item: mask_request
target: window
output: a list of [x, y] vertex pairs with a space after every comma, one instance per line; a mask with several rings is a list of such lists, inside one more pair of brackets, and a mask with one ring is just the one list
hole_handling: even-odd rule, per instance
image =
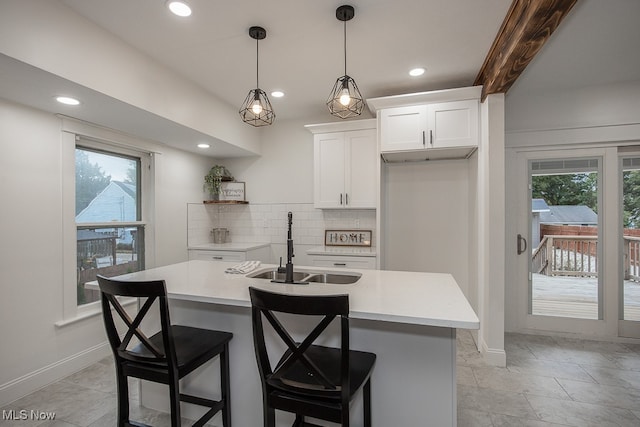
[[95, 280], [97, 274], [110, 277], [144, 269], [144, 225], [140, 223], [141, 219], [140, 196], [140, 158], [113, 152], [98, 150], [77, 144], [75, 151], [75, 219], [77, 230], [77, 306], [99, 301], [98, 291], [85, 289], [86, 282]]

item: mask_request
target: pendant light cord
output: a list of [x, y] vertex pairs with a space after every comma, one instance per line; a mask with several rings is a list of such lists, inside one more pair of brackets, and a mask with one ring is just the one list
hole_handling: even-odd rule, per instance
[[256, 89], [260, 88], [259, 87], [259, 43], [258, 45], [259, 41], [256, 37]]
[[344, 74], [347, 75], [347, 42], [346, 37], [347, 39], [346, 30], [346, 21], [347, 20], [343, 21], [344, 25], [344, 67], [345, 71]]

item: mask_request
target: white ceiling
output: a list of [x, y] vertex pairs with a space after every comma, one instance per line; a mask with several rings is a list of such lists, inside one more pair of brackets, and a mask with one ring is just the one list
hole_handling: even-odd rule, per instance
[[[238, 109], [249, 91], [256, 86], [256, 42], [247, 35], [249, 27], [256, 25], [266, 28], [267, 38], [259, 42], [260, 58], [260, 86], [264, 91], [282, 90], [286, 97], [279, 99], [270, 98], [278, 119], [318, 116], [326, 112], [325, 102], [336, 79], [344, 74], [343, 23], [335, 18], [335, 8], [344, 3], [354, 5], [356, 17], [347, 23], [347, 73], [355, 79], [365, 98], [411, 92], [472, 85], [512, 0], [350, 0], [315, 1], [309, 0], [236, 0], [230, 1], [188, 0], [194, 12], [189, 18], [179, 18], [169, 12], [163, 0], [60, 0], [66, 5], [156, 60], [196, 83]], [[407, 71], [416, 66], [427, 67], [427, 73], [419, 78], [410, 78]]]
[[583, 87], [640, 80], [640, 0], [578, 0], [576, 5], [509, 91], [508, 96], [525, 96], [531, 92], [568, 90]]
[[[301, 119], [336, 121], [326, 110], [325, 101], [336, 79], [343, 74], [343, 24], [335, 18], [335, 8], [344, 3], [355, 6], [355, 18], [347, 23], [348, 74], [355, 78], [365, 98], [466, 86], [472, 85], [512, 0], [323, 0], [235, 0], [231, 1], [189, 0], [194, 12], [190, 18], [177, 18], [166, 9], [164, 0], [56, 0], [135, 47], [139, 51], [192, 81], [237, 110], [255, 83], [255, 41], [248, 36], [248, 27], [259, 24], [267, 30], [267, 39], [260, 41], [260, 86], [264, 91], [283, 90], [285, 98], [270, 98], [277, 116], [275, 126], [282, 120]], [[513, 94], [640, 79], [640, 0], [579, 0], [569, 15], [511, 89]], [[176, 140], [196, 140], [201, 134], [85, 88], [79, 88], [94, 100], [92, 109], [78, 110], [74, 117], [172, 145]], [[0, 96], [51, 112], [61, 112], [37, 98], [50, 85], [76, 85], [0, 54]], [[215, 155], [221, 157], [243, 154], [232, 146], [221, 144]], [[408, 77], [409, 69], [417, 66], [427, 67], [427, 72], [419, 78]]]

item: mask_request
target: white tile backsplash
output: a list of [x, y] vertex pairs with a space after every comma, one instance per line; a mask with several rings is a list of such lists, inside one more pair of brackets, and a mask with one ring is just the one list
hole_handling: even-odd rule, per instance
[[315, 209], [312, 203], [291, 204], [287, 203], [235, 205], [225, 205], [190, 203], [187, 207], [188, 246], [212, 242], [211, 229], [218, 227], [228, 228], [231, 242], [264, 242], [278, 244], [286, 243], [287, 235], [287, 212], [293, 212], [293, 240], [299, 244], [315, 246], [324, 245], [324, 230], [329, 229], [366, 229], [375, 232], [376, 214], [375, 210], [364, 209], [360, 210], [327, 210]]

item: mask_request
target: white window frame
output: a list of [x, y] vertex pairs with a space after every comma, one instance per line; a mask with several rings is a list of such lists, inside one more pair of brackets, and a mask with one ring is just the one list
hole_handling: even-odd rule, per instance
[[76, 146], [80, 140], [82, 147], [110, 152], [140, 158], [140, 173], [141, 221], [136, 221], [135, 225], [143, 225], [145, 229], [145, 265], [147, 269], [155, 264], [155, 234], [152, 221], [154, 208], [154, 156], [158, 153], [148, 149], [149, 143], [70, 119], [64, 119], [61, 141], [61, 157], [63, 237], [62, 247], [63, 261], [63, 320], [57, 322], [55, 326], [64, 326], [101, 313], [100, 301], [77, 306], [77, 225], [75, 221], [75, 154]]

